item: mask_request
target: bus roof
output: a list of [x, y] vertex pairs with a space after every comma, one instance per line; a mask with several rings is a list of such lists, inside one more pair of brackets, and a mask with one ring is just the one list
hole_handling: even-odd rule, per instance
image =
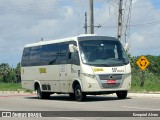
[[116, 40], [115, 37], [103, 36], [99, 36], [95, 34], [84, 34], [82, 35], [77, 36], [73, 37], [70, 37], [62, 39], [58, 39], [46, 41], [41, 41], [34, 43], [25, 45], [25, 49], [27, 47], [39, 46], [49, 44], [58, 43], [70, 41], [77, 41], [78, 39], [83, 40], [90, 40], [94, 38], [97, 38], [95, 39], [100, 38], [98, 39], [103, 38], [110, 40], [108, 39], [112, 40], [110, 39], [115, 40]]

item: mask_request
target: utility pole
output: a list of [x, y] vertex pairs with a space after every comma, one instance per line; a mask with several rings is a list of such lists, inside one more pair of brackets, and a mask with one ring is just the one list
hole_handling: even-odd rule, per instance
[[[87, 25], [87, 12], [85, 12], [85, 24], [84, 22], [85, 34], [89, 33], [88, 32], [88, 27], [91, 27]], [[101, 27], [100, 23], [98, 26], [92, 26], [95, 27], [100, 28]]]
[[87, 26], [87, 14], [85, 11], [85, 25], [84, 26], [85, 30], [85, 34], [87, 34], [87, 27], [90, 27], [90, 31], [89, 32], [90, 34], [94, 34], [94, 27], [100, 28], [101, 26], [102, 25], [94, 26], [94, 13], [93, 4], [93, 0], [90, 0], [90, 24], [91, 25]]
[[85, 30], [85, 34], [87, 34], [87, 26], [88, 28], [87, 23], [87, 12], [85, 12], [85, 25], [84, 26]]
[[121, 40], [122, 32], [122, 26], [123, 28], [122, 23], [122, 9], [123, 11], [122, 6], [122, 2], [124, 1], [120, 0], [119, 1], [119, 11], [118, 20], [118, 24], [117, 37], [120, 41]]
[[90, 0], [90, 34], [94, 34], [94, 17], [93, 4], [93, 0]]

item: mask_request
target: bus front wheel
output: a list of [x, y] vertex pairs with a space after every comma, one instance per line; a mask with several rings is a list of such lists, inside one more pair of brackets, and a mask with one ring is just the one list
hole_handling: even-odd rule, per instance
[[77, 84], [74, 89], [75, 99], [78, 101], [84, 101], [86, 98], [86, 94], [82, 92], [81, 87], [79, 84]]
[[118, 91], [116, 92], [118, 99], [126, 99], [127, 95], [128, 92], [126, 91]]

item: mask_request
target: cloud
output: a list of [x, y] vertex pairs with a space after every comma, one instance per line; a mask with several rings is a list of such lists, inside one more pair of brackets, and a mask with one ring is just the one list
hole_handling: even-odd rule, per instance
[[[89, 1], [83, 0], [37, 0], [0, 0], [0, 17], [1, 15], [0, 24], [0, 57], [0, 63], [5, 62], [16, 65], [21, 59], [23, 48], [25, 44], [32, 43], [38, 41], [42, 38], [45, 40], [47, 40], [68, 37], [78, 35], [84, 33], [84, 13], [87, 12], [88, 14], [88, 26], [89, 24]], [[133, 55], [137, 55], [151, 53], [157, 55], [158, 53], [160, 43], [158, 36], [145, 35], [147, 34], [158, 33], [160, 26], [160, 24], [155, 24], [153, 25], [147, 25], [143, 26], [131, 27], [131, 34], [130, 41], [131, 48], [130, 50]], [[117, 28], [112, 26], [117, 26], [117, 2], [110, 2], [110, 0], [96, 0], [94, 5], [95, 9], [94, 14], [95, 12], [95, 26], [100, 24], [103, 26], [100, 28], [95, 28], [95, 33], [100, 34], [98, 35], [116, 36]], [[141, 24], [150, 22], [160, 20], [160, 10], [152, 4], [152, 1], [150, 0], [146, 3], [149, 6], [145, 7], [138, 7], [140, 6], [144, 6], [144, 1], [134, 0], [132, 14], [132, 19], [131, 24]]]
[[37, 1], [33, 0], [28, 0], [20, 1], [22, 0], [17, 0], [13, 2], [13, 0], [2, 0], [0, 8], [0, 16], [1, 14], [0, 25], [1, 28], [0, 33], [0, 43], [1, 41], [0, 48], [0, 63], [5, 62], [12, 64], [16, 64], [20, 62], [23, 49], [24, 45], [26, 44], [35, 42], [40, 41], [41, 38], [44, 38], [44, 40], [48, 40], [53, 39], [68, 37], [76, 35], [78, 35], [79, 30], [78, 29], [79, 27], [77, 22], [78, 20], [77, 13], [73, 10], [78, 9], [71, 6], [66, 2], [61, 2], [58, 0], [46, 0], [48, 1], [40, 0]]
[[[143, 2], [138, 1], [134, 3], [132, 13], [132, 24], [135, 25], [137, 24], [137, 26], [131, 26], [131, 53], [134, 55], [147, 54], [160, 55], [160, 54], [158, 51], [158, 50], [160, 51], [159, 45], [160, 45], [159, 37], [158, 34], [160, 26], [160, 10], [155, 7], [150, 0], [145, 5], [144, 2]], [[148, 23], [150, 24], [147, 24]], [[138, 25], [139, 24], [141, 25]]]

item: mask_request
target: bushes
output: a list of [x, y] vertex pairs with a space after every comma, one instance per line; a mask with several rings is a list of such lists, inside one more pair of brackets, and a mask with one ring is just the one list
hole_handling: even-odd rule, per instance
[[20, 82], [19, 78], [20, 80], [20, 63], [16, 65], [18, 66], [15, 68], [11, 68], [7, 63], [4, 63], [0, 64], [0, 82], [9, 83], [15, 83]]
[[[140, 91], [138, 90], [147, 91], [160, 91], [160, 56], [155, 56], [147, 55], [146, 58], [147, 58], [149, 62], [150, 60], [150, 65], [143, 71], [137, 66], [136, 62], [140, 57], [141, 56], [134, 57], [130, 57], [130, 59], [132, 70], [132, 91]], [[144, 81], [144, 86], [141, 86], [142, 80]]]

